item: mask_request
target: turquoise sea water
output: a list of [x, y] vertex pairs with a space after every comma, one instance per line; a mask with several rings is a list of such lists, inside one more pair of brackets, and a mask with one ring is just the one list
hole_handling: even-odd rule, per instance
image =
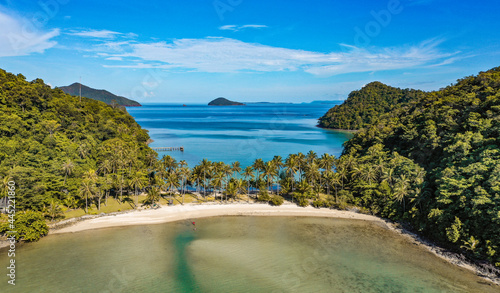
[[205, 158], [212, 161], [222, 161], [226, 163], [238, 161], [244, 166], [251, 164], [257, 157], [268, 161], [278, 154], [284, 158], [291, 153], [306, 153], [312, 150], [319, 154], [328, 153], [338, 156], [342, 153], [342, 144], [353, 135], [349, 133], [316, 128], [317, 120], [336, 104], [250, 104], [245, 106], [229, 106], [223, 107], [200, 105], [145, 105], [141, 107], [126, 108], [129, 112], [141, 126], [149, 131], [151, 138], [155, 141], [149, 146], [156, 147], [185, 147], [185, 152], [173, 151], [159, 152], [159, 156], [170, 155], [178, 160], [186, 160], [191, 168]]
[[[36, 243], [23, 245], [16, 250], [16, 286], [8, 285], [6, 274], [0, 274], [0, 292], [65, 292], [170, 292], [257, 292], [443, 292], [498, 292], [499, 288], [486, 283], [472, 273], [454, 266], [417, 247], [393, 232], [370, 222], [329, 218], [259, 217], [217, 217], [196, 219], [197, 230], [193, 231], [191, 221], [185, 221], [155, 225], [123, 227], [49, 236]], [[0, 254], [1, 267], [9, 261], [3, 249]]]

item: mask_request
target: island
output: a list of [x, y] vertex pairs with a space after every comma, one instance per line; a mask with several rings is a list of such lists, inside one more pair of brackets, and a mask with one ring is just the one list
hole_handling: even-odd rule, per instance
[[220, 97], [208, 103], [209, 106], [243, 106], [246, 104], [233, 101], [231, 101], [222, 97]]
[[128, 107], [139, 107], [142, 105], [136, 101], [120, 96], [118, 96], [108, 91], [104, 90], [100, 90], [89, 87], [79, 83], [73, 83], [72, 85], [59, 87], [62, 91], [66, 93], [74, 96], [78, 96], [81, 94], [82, 97], [84, 97], [104, 102], [109, 105], [113, 104], [113, 99], [117, 105]]

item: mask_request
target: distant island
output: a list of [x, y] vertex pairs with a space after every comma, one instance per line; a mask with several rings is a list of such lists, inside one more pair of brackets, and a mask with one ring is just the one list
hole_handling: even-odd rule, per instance
[[111, 93], [105, 90], [98, 90], [84, 85], [79, 83], [74, 83], [68, 86], [59, 87], [62, 91], [68, 94], [75, 96], [80, 96], [80, 84], [81, 86], [81, 93], [82, 97], [84, 97], [104, 102], [107, 104], [112, 104], [112, 101], [115, 100], [117, 104], [121, 106], [132, 107], [141, 106], [141, 104], [133, 100], [120, 96]]
[[243, 106], [246, 104], [233, 101], [220, 97], [208, 103], [209, 106]]

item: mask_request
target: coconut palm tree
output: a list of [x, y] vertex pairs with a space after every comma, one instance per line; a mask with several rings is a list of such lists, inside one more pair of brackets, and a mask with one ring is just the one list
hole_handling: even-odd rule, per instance
[[181, 186], [182, 200], [182, 204], [184, 204], [184, 200], [185, 190], [187, 183], [187, 181], [191, 174], [191, 170], [186, 166], [184, 166], [179, 169], [179, 176], [181, 180]]
[[[299, 169], [299, 164], [298, 160], [297, 155], [293, 154], [290, 154], [287, 158], [285, 162], [285, 169], [288, 174], [289, 172], [289, 174], [291, 181], [291, 190], [293, 193], [294, 189], [294, 185], [296, 173]], [[292, 203], [293, 201], [293, 196], [292, 198]]]
[[267, 161], [269, 162], [265, 162], [262, 175], [266, 178], [268, 190], [270, 190], [271, 194], [272, 194], [271, 184], [274, 180], [274, 178], [277, 174], [277, 170], [275, 165], [274, 165], [272, 161]]
[[129, 186], [133, 188], [134, 190], [134, 194], [136, 199], [135, 201], [135, 205], [137, 208], [138, 204], [138, 189], [141, 189], [145, 187], [146, 183], [146, 177], [143, 171], [136, 171], [135, 174], [133, 174], [129, 181]]
[[204, 197], [206, 197], [206, 183], [207, 175], [211, 176], [210, 175], [212, 167], [212, 163], [206, 159], [204, 159], [200, 162], [200, 166], [202, 173], [203, 171], [203, 181]]
[[155, 186], [150, 186], [150, 187], [147, 192], [147, 196], [146, 200], [152, 204], [150, 205], [155, 205], [156, 202], [159, 201], [160, 197], [160, 191], [159, 187]]
[[249, 201], [250, 197], [250, 191], [249, 193], [250, 184], [250, 180], [255, 178], [254, 171], [253, 173], [253, 168], [250, 166], [248, 166], [244, 169], [243, 174], [243, 175], [247, 183], [247, 201]]
[[304, 168], [306, 161], [306, 157], [303, 153], [299, 152], [296, 156], [297, 163], [298, 165], [299, 181], [302, 181], [302, 171]]
[[75, 167], [75, 165], [69, 158], [63, 163], [62, 168], [63, 172], [65, 176], [63, 185], [66, 185], [66, 181], [68, 176], [71, 175]]
[[405, 197], [409, 194], [410, 190], [410, 182], [408, 178], [403, 174], [404, 175], [400, 175], [396, 182], [394, 189], [394, 196], [396, 200], [403, 203], [403, 212], [405, 212]]
[[231, 176], [234, 177], [235, 177], [235, 173], [237, 173], [241, 172], [242, 169], [240, 165], [240, 162], [236, 161], [231, 164], [231, 169], [232, 173]]
[[179, 181], [179, 177], [177, 173], [175, 172], [170, 172], [165, 179], [165, 183], [171, 196], [175, 195], [174, 194], [173, 192], [174, 188], [176, 188], [180, 187]]
[[255, 160], [252, 166], [255, 171], [257, 171], [257, 174], [256, 176], [259, 180], [260, 178], [260, 172], [263, 171], [264, 165], [264, 161], [260, 158], [259, 158]]
[[89, 198], [93, 198], [95, 191], [95, 182], [91, 179], [87, 178], [82, 181], [82, 184], [79, 190], [80, 196], [85, 199], [85, 204], [86, 202], [85, 209], [85, 213], [88, 213], [88, 202]]

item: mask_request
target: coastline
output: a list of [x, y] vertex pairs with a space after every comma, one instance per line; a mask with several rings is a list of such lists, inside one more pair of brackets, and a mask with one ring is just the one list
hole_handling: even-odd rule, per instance
[[[451, 252], [419, 237], [419, 236], [396, 224], [376, 216], [358, 213], [354, 211], [347, 211], [323, 208], [301, 207], [291, 203], [286, 203], [280, 206], [273, 206], [261, 203], [236, 203], [232, 204], [207, 203], [203, 204], [190, 204], [171, 206], [162, 206], [158, 209], [134, 210], [120, 213], [91, 216], [82, 219], [70, 220], [59, 228], [57, 224], [49, 230], [49, 235], [72, 233], [91, 230], [126, 226], [159, 224], [191, 219], [225, 216], [267, 216], [290, 217], [314, 217], [333, 218], [369, 221], [400, 235], [412, 243], [421, 247], [440, 258], [452, 264], [468, 270], [485, 280], [500, 286], [500, 274], [488, 268], [469, 261], [463, 255]], [[8, 241], [0, 241], [0, 246], [2, 250], [9, 245]]]

